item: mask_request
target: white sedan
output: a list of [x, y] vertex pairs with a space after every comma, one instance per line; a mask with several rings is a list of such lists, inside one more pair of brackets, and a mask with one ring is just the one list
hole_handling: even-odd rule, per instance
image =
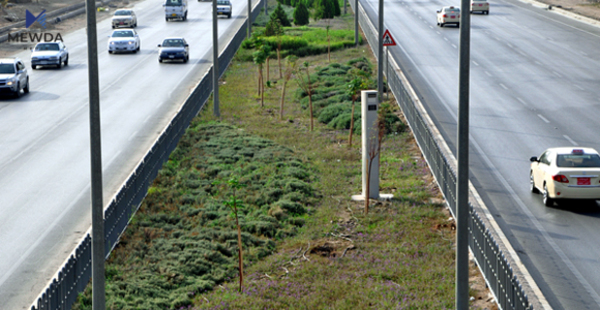
[[437, 11], [437, 25], [441, 27], [443, 27], [448, 24], [455, 24], [458, 28], [460, 25], [460, 9], [457, 7], [451, 6], [447, 6], [449, 7], [444, 7], [441, 9]]
[[542, 192], [544, 206], [552, 206], [555, 200], [562, 199], [600, 200], [600, 156], [597, 151], [591, 148], [585, 148], [561, 147], [548, 149], [538, 157], [531, 157], [530, 180], [530, 190], [535, 193]]
[[488, 4], [487, 0], [471, 0], [471, 6], [470, 13], [479, 12], [483, 13], [481, 14], [489, 15], [489, 2]]
[[108, 44], [108, 53], [119, 52], [131, 52], [135, 53], [140, 50], [141, 42], [138, 33], [133, 29], [119, 29], [114, 31], [109, 37]]

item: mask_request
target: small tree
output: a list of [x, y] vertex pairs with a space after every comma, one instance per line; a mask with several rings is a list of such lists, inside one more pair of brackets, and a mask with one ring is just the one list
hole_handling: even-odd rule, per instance
[[334, 8], [334, 16], [341, 16], [341, 10], [339, 2], [339, 0], [332, 0]]
[[349, 82], [348, 86], [348, 91], [352, 99], [352, 107], [349, 137], [349, 147], [352, 147], [352, 141], [354, 126], [354, 121], [355, 103], [359, 93], [361, 90], [368, 87], [366, 80], [368, 79], [368, 75], [365, 71], [357, 69], [353, 69], [354, 79]]
[[[365, 202], [365, 214], [368, 214], [369, 208], [370, 178], [370, 174], [372, 166], [373, 161], [379, 156], [384, 135], [385, 135], [385, 118], [387, 113], [389, 113], [389, 109], [385, 108], [382, 104], [378, 112], [377, 118], [375, 122], [374, 127], [377, 131], [377, 136], [370, 137], [371, 139], [367, 152], [368, 156], [368, 161], [366, 169], [366, 183]], [[368, 130], [368, 128], [363, 128], [363, 130]]]
[[325, 19], [329, 19], [334, 18], [335, 14], [335, 10], [333, 2], [333, 0], [318, 0], [315, 2], [315, 6], [314, 19], [316, 20]]
[[310, 118], [310, 131], [313, 131], [313, 114], [312, 95], [311, 97], [312, 90], [312, 86], [313, 86], [310, 80], [309, 67], [309, 63], [305, 61], [303, 65], [306, 70], [307, 79], [305, 81], [302, 75], [301, 69], [299, 69], [296, 75], [296, 81], [301, 89], [305, 91], [308, 95], [309, 102]]
[[271, 14], [271, 19], [278, 19], [283, 27], [289, 27], [291, 26], [291, 22], [290, 22], [288, 17], [280, 3], [279, 2], [276, 8]]
[[284, 104], [286, 88], [287, 83], [290, 79], [294, 71], [296, 65], [297, 57], [291, 55], [287, 57], [286, 58], [286, 71], [284, 77], [282, 91], [280, 103], [280, 120], [284, 119], [283, 118]]
[[300, 0], [297, 5], [294, 11], [293, 18], [294, 24], [298, 26], [307, 25], [309, 24], [309, 12], [304, 2], [304, 0]]
[[239, 290], [241, 293], [243, 286], [243, 252], [241, 234], [241, 228], [239, 223], [238, 210], [244, 207], [241, 200], [238, 200], [236, 196], [236, 190], [237, 190], [245, 186], [244, 184], [240, 184], [236, 178], [231, 178], [226, 184], [232, 189], [233, 193], [229, 200], [225, 201], [225, 205], [232, 210], [232, 215], [235, 217], [238, 235], [238, 249], [239, 271], [240, 285]]
[[263, 69], [263, 64], [265, 63], [267, 56], [269, 52], [269, 48], [267, 44], [263, 44], [258, 50], [253, 53], [253, 61], [258, 65], [259, 77], [258, 82], [259, 84], [258, 89], [258, 93], [261, 97], [261, 107], [264, 107], [264, 92]]

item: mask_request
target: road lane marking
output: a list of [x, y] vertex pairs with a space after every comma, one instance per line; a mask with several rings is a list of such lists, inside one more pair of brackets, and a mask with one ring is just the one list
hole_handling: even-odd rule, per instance
[[136, 131], [131, 135], [130, 136], [128, 139], [128, 141], [129, 141], [133, 140], [134, 136], [135, 138], [136, 136], [139, 131]]
[[544, 121], [544, 122], [549, 123], [551, 122], [540, 114], [536, 115]]
[[508, 86], [507, 88], [504, 84], [500, 83], [499, 85], [506, 90], [508, 90]]
[[568, 136], [567, 135], [563, 135], [564, 138], [573, 144], [573, 145], [578, 146], [578, 144]]
[[472, 61], [474, 65], [479, 66], [479, 65], [476, 61]]
[[490, 76], [491, 77], [493, 76], [487, 71], [485, 71], [486, 75]]
[[528, 105], [522, 98], [518, 97], [515, 98], [524, 105], [528, 107]]
[[576, 84], [572, 85], [575, 86], [577, 88], [581, 90], [586, 90], [584, 88]]
[[556, 71], [552, 70], [552, 73], [558, 77], [562, 77], [562, 75]]
[[534, 62], [538, 65], [543, 65], [541, 62], [537, 61]]
[[454, 46], [455, 50], [457, 47], [455, 44], [451, 44], [453, 48]]

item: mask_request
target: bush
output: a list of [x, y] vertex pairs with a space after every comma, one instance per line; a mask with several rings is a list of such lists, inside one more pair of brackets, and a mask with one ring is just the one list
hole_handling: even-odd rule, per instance
[[322, 123], [327, 124], [329, 123], [335, 118], [339, 115], [345, 113], [349, 113], [351, 108], [349, 104], [345, 103], [341, 103], [337, 104], [333, 104], [326, 107], [322, 110], [318, 116], [318, 121]]

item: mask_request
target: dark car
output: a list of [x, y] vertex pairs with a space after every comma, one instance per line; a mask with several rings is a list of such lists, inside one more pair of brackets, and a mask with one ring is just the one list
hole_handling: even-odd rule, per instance
[[159, 49], [159, 54], [158, 61], [162, 63], [163, 61], [168, 60], [182, 60], [185, 64], [189, 59], [189, 46], [185, 39], [181, 37], [172, 37], [164, 39], [163, 43], [158, 45]]

